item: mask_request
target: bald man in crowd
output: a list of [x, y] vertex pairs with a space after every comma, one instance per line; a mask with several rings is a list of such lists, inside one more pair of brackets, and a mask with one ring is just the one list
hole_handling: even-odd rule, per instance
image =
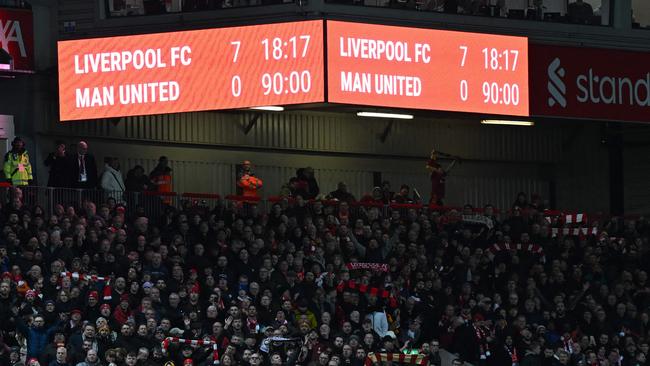
[[85, 141], [78, 141], [76, 153], [69, 154], [67, 161], [68, 171], [68, 187], [73, 188], [93, 189], [97, 187], [98, 181], [97, 168], [96, 161], [93, 155], [88, 153], [89, 147], [88, 143]]
[[67, 349], [64, 347], [58, 347], [56, 351], [56, 358], [55, 360], [51, 362], [49, 366], [67, 366], [71, 365], [67, 362]]

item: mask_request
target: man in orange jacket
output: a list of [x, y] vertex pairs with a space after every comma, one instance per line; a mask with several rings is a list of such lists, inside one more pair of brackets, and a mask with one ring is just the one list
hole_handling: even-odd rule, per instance
[[[153, 183], [155, 187], [155, 191], [165, 193], [172, 192], [172, 174], [171, 176], [172, 169], [168, 166], [169, 162], [166, 156], [160, 156], [158, 164], [150, 174], [149, 180]], [[172, 196], [165, 196], [161, 198], [165, 204], [172, 205]]]
[[241, 189], [241, 195], [245, 197], [258, 197], [258, 189], [263, 186], [263, 182], [260, 178], [256, 177], [252, 171], [252, 165], [250, 161], [247, 160], [242, 163], [242, 170], [239, 178], [237, 182], [237, 186]]

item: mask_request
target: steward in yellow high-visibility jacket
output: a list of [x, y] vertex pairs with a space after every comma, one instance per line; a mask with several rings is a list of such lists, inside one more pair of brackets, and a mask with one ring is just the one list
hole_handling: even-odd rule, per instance
[[5, 175], [5, 179], [14, 186], [26, 186], [33, 180], [32, 167], [29, 159], [29, 155], [24, 146], [24, 142], [20, 137], [16, 137], [12, 143], [12, 149], [5, 156], [3, 170]]

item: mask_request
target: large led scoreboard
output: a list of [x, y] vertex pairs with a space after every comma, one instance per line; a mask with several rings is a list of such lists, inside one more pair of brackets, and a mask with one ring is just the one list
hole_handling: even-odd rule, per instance
[[342, 103], [392, 107], [524, 116], [528, 116], [528, 43], [526, 38], [483, 34], [328, 21], [327, 34], [328, 101]]
[[252, 26], [65, 41], [58, 42], [60, 117], [61, 121], [126, 116], [240, 108], [269, 105], [284, 105], [327, 102], [374, 106], [521, 116], [529, 116], [528, 71], [528, 40], [524, 37], [517, 37], [332, 21], [317, 20]]
[[320, 102], [324, 101], [323, 40], [323, 21], [306, 21], [299, 22], [153, 34], [67, 41], [58, 42], [60, 120], [68, 120], [240, 108], [264, 105], [289, 104]]

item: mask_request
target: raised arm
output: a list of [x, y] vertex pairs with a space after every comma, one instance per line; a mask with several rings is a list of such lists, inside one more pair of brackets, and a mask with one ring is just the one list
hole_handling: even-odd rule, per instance
[[399, 225], [398, 227], [393, 234], [389, 239], [390, 240], [385, 241], [384, 245], [382, 248], [382, 258], [386, 258], [389, 253], [391, 252], [394, 247], [399, 241], [399, 237], [401, 233], [401, 228]]
[[366, 248], [358, 242], [358, 241], [351, 230], [349, 231], [348, 232], [348, 237], [353, 243], [357, 252], [363, 257], [365, 257], [366, 253]]
[[16, 328], [21, 334], [26, 335], [29, 333], [29, 329], [27, 325], [24, 321], [21, 316], [18, 315], [18, 308], [15, 307], [11, 309], [14, 316], [14, 320], [15, 322]]

